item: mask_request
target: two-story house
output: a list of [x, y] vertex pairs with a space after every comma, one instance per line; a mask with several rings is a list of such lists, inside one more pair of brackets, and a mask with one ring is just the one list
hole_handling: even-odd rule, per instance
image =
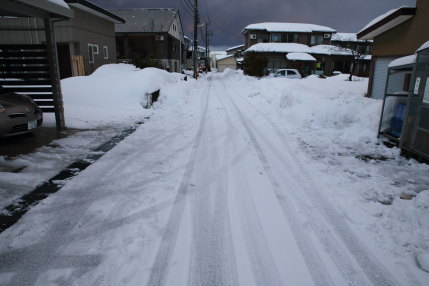
[[263, 53], [268, 59], [268, 68], [273, 72], [279, 69], [286, 68], [298, 68], [302, 74], [307, 75], [315, 72], [318, 67], [325, 66], [318, 62], [314, 57], [310, 55], [311, 51], [308, 47], [319, 45], [330, 45], [332, 34], [337, 33], [334, 29], [327, 27], [318, 25], [301, 23], [286, 23], [266, 22], [264, 23], [250, 24], [243, 29], [242, 33], [244, 37], [245, 41], [244, 45], [247, 52], [254, 52]]
[[116, 25], [115, 30], [116, 34], [117, 52], [118, 60], [125, 61], [130, 61], [134, 53], [145, 59], [158, 60], [166, 70], [174, 72], [180, 72], [185, 58], [185, 48], [184, 37], [180, 15], [178, 9], [166, 9], [160, 8], [158, 9], [129, 9], [111, 10], [113, 12], [126, 20], [126, 24], [122, 25]]
[[287, 23], [268, 22], [264, 23], [251, 24], [245, 27], [242, 32], [245, 39], [245, 49], [247, 49], [253, 45], [259, 43], [298, 43], [310, 46], [322, 44], [330, 44], [332, 34], [337, 32], [333, 29], [328, 27], [313, 24], [295, 23]]

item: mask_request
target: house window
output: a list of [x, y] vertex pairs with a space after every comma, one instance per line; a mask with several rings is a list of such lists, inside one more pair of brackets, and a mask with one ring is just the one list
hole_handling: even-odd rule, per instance
[[88, 44], [88, 55], [89, 63], [94, 63], [94, 45], [92, 44]]
[[298, 41], [298, 34], [296, 33], [288, 33], [286, 38], [286, 42], [293, 43], [297, 43]]
[[275, 33], [271, 34], [271, 41], [274, 42], [280, 42], [281, 40], [281, 34], [279, 33]]
[[323, 43], [323, 36], [321, 35], [311, 35], [311, 45], [318, 45]]
[[103, 46], [103, 51], [104, 59], [108, 59], [108, 47], [107, 46]]
[[93, 46], [94, 54], [99, 54], [99, 49], [98, 45], [94, 44]]

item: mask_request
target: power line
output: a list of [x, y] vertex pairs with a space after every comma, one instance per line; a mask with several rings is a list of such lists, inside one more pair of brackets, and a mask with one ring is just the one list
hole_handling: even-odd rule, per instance
[[179, 0], [179, 3], [180, 1], [182, 7], [183, 7], [185, 12], [192, 16], [193, 14], [192, 8], [189, 7], [189, 4], [185, 5], [187, 4], [184, 4], [188, 2], [183, 2], [186, 0]]
[[211, 19], [211, 22], [217, 26], [221, 31], [231, 36], [242, 39], [243, 38], [242, 36], [238, 36], [229, 32], [229, 31], [225, 29], [220, 25]]

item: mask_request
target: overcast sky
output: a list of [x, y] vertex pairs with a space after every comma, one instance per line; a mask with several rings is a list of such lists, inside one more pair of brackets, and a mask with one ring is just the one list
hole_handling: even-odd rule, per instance
[[[357, 32], [373, 19], [389, 10], [403, 6], [415, 6], [415, 0], [198, 0], [199, 9], [201, 22], [206, 22], [208, 17], [212, 20], [210, 29], [213, 34], [211, 41], [211, 46], [233, 46], [244, 43], [240, 33], [244, 27], [252, 23], [267, 22], [291, 22], [317, 24], [330, 27], [340, 32]], [[189, 11], [185, 9], [182, 3], [193, 2], [195, 0], [89, 0], [105, 9], [128, 8], [178, 8], [182, 19], [182, 23], [186, 36], [193, 38], [193, 21]]]

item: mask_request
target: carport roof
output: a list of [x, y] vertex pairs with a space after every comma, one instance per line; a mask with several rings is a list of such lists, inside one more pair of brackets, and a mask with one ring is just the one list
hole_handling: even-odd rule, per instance
[[68, 5], [62, 0], [40, 0], [36, 1], [32, 0], [2, 0], [0, 4], [0, 16], [13, 16], [30, 17], [53, 18], [71, 18], [73, 15], [72, 11]]

